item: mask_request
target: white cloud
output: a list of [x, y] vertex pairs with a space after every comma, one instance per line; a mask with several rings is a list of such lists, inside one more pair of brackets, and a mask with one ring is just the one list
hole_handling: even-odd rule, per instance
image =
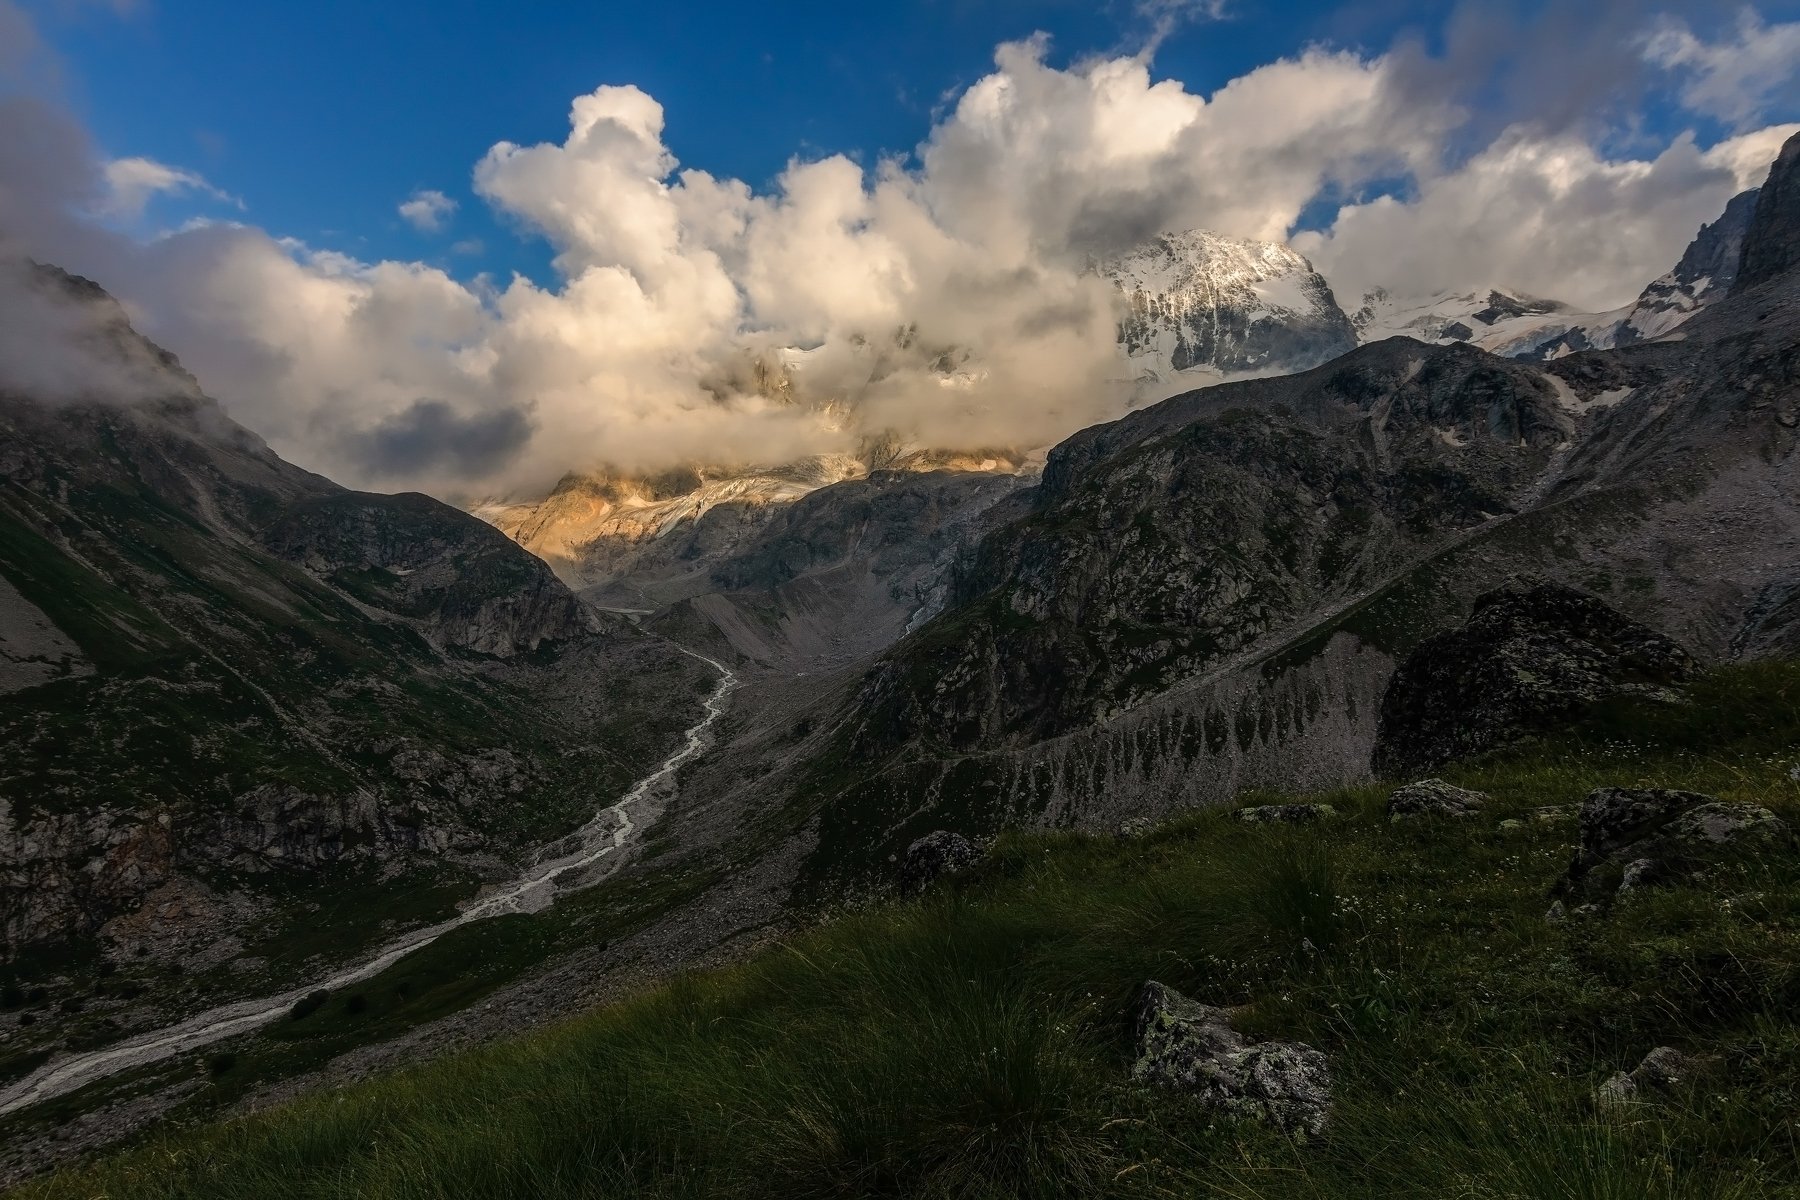
[[449, 218], [458, 208], [457, 202], [440, 191], [431, 189], [422, 189], [416, 191], [397, 207], [398, 214], [417, 230], [423, 233], [433, 233], [441, 231]]
[[142, 217], [150, 200], [157, 195], [198, 194], [242, 208], [241, 201], [211, 184], [196, 172], [171, 166], [146, 157], [128, 157], [108, 161], [101, 170], [109, 194], [100, 203], [100, 211], [108, 217], [125, 220], [135, 220]]
[[[495, 145], [473, 168], [475, 193], [524, 232], [554, 247], [555, 279], [461, 280], [423, 262], [365, 262], [233, 224], [192, 225], [142, 245], [83, 223], [79, 216], [113, 195], [80, 129], [44, 106], [0, 104], [0, 231], [31, 252], [102, 281], [244, 421], [297, 461], [360, 486], [425, 488], [451, 497], [544, 486], [570, 467], [765, 462], [856, 447], [859, 439], [888, 433], [945, 447], [1041, 446], [1112, 413], [1116, 298], [1085, 266], [1156, 232], [1196, 227], [1277, 240], [1320, 198], [1403, 182], [1407, 198], [1354, 203], [1306, 246], [1338, 278], [1421, 288], [1491, 282], [1605, 301], [1662, 273], [1701, 222], [1774, 157], [1775, 130], [1704, 149], [1685, 138], [1646, 160], [1605, 156], [1580, 137], [1517, 126], [1461, 164], [1445, 165], [1446, 148], [1468, 125], [1454, 102], [1417, 103], [1397, 59], [1315, 49], [1252, 71], [1207, 96], [1153, 76], [1143, 55], [1051, 65], [1042, 39], [1000, 47], [993, 71], [955, 99], [911, 160], [863, 167], [842, 156], [792, 161], [767, 190], [680, 166], [666, 145], [663, 107], [638, 87], [603, 87], [575, 100], [561, 141]], [[756, 381], [777, 360], [798, 365], [789, 395], [774, 397]], [[449, 197], [421, 191], [404, 204], [434, 223], [448, 217]]]
[[1148, 24], [1149, 32], [1145, 45], [1138, 56], [1146, 59], [1157, 51], [1164, 42], [1184, 24], [1201, 21], [1216, 21], [1225, 19], [1229, 10], [1229, 0], [1136, 0], [1134, 10], [1139, 18]]
[[1350, 304], [1378, 284], [1402, 294], [1499, 286], [1563, 300], [1590, 310], [1605, 311], [1629, 302], [1647, 282], [1665, 272], [1702, 223], [1715, 219], [1733, 194], [1761, 183], [1782, 141], [1800, 126], [1782, 126], [1742, 136], [1703, 151], [1685, 134], [1653, 160], [1609, 159], [1572, 134], [1545, 138], [1516, 127], [1455, 171], [1424, 179], [1411, 200], [1387, 196], [1341, 209], [1329, 231], [1298, 236], [1294, 244], [1312, 258]]
[[1644, 57], [1653, 65], [1684, 74], [1687, 80], [1680, 88], [1680, 99], [1689, 110], [1744, 127], [1760, 119], [1773, 99], [1800, 94], [1800, 21], [1768, 26], [1756, 11], [1747, 7], [1740, 12], [1732, 37], [1709, 43], [1696, 36], [1687, 24], [1675, 18], [1660, 19], [1644, 43]]

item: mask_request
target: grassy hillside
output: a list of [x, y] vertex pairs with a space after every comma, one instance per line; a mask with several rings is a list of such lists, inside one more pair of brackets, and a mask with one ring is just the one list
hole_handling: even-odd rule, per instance
[[[1496, 803], [1476, 818], [1388, 824], [1381, 787], [1330, 794], [1342, 817], [1313, 828], [1256, 827], [1201, 811], [1133, 841], [1046, 834], [1006, 836], [977, 871], [916, 902], [847, 914], [733, 969], [702, 973], [540, 1033], [227, 1123], [168, 1133], [113, 1160], [22, 1187], [19, 1197], [269, 1197], [472, 1198], [668, 1196], [1063, 1196], [1634, 1198], [1799, 1196], [1800, 860], [1791, 854], [1730, 869], [1702, 884], [1632, 894], [1603, 916], [1547, 923], [1548, 889], [1569, 861], [1576, 824], [1538, 814], [1604, 785], [1666, 784], [1764, 804], [1800, 822], [1800, 663], [1731, 667], [1704, 680], [1685, 710], [1616, 706], [1555, 743], [1450, 771], [1451, 781], [1491, 791]], [[1127, 1009], [1135, 989], [1153, 977], [1209, 1003], [1243, 1006], [1237, 1024], [1252, 1036], [1301, 1038], [1331, 1054], [1337, 1077], [1335, 1121], [1323, 1140], [1296, 1145], [1263, 1127], [1216, 1122], [1178, 1096], [1130, 1084]], [[1595, 1086], [1661, 1043], [1718, 1056], [1719, 1068], [1685, 1091], [1618, 1116], [1595, 1108]]]

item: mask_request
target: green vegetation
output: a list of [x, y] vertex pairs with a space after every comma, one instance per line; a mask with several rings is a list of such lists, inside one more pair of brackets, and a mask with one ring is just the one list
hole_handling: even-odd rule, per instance
[[[1726, 669], [1701, 684], [1689, 709], [1617, 705], [1560, 740], [1448, 772], [1452, 782], [1492, 792], [1495, 802], [1477, 818], [1389, 824], [1379, 786], [1323, 795], [1343, 816], [1313, 828], [1246, 825], [1215, 811], [1185, 815], [1140, 840], [1009, 833], [976, 871], [917, 902], [847, 913], [733, 968], [699, 973], [545, 1031], [215, 1126], [169, 1132], [123, 1156], [20, 1188], [28, 1198], [289, 1197], [450, 1198], [677, 1196], [1127, 1196], [1492, 1198], [1799, 1197], [1800, 857], [1789, 854], [1724, 870], [1702, 884], [1630, 894], [1603, 915], [1547, 923], [1548, 890], [1568, 861], [1576, 828], [1565, 807], [1599, 785], [1664, 784], [1762, 804], [1800, 822], [1800, 663]], [[1330, 1053], [1337, 1077], [1334, 1121], [1323, 1140], [1297, 1145], [1262, 1126], [1216, 1120], [1180, 1096], [1130, 1084], [1127, 1010], [1136, 988], [1152, 977], [1210, 1003], [1240, 1006], [1236, 1023], [1250, 1036], [1300, 1038]], [[1718, 1068], [1686, 1089], [1618, 1115], [1595, 1109], [1596, 1085], [1661, 1043], [1719, 1058]], [[352, 1021], [347, 996], [276, 1030], [297, 1037], [311, 1021]], [[255, 1051], [239, 1047], [213, 1087], [244, 1074]], [[360, 988], [380, 1008], [383, 981]]]

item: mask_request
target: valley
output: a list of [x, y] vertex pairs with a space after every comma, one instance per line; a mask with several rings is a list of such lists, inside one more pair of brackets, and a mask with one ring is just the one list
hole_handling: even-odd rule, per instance
[[[746, 367], [755, 411], [841, 420], [845, 452], [636, 470], [573, 456], [548, 493], [459, 498], [353, 490], [289, 462], [238, 421], [98, 283], [33, 260], [4, 264], [102, 381], [72, 396], [0, 392], [0, 1180], [25, 1195], [1283, 1195], [1545, 1195], [1521, 1127], [1602, 1183], [1680, 1200], [1731, 1166], [1733, 1196], [1797, 1194], [1800, 1162], [1766, 1135], [1794, 1065], [1794, 822], [1800, 819], [1800, 134], [1790, 138], [1762, 188], [1742, 193], [1631, 306], [1595, 315], [1498, 287], [1341, 304], [1327, 279], [1290, 246], [1189, 229], [1087, 263], [1114, 305], [1118, 368], [1088, 423], [1050, 445], [929, 445], [864, 419], [864, 398], [918, 363], [945, 393], [974, 386], [974, 353], [901, 330], [854, 343], [855, 390], [823, 391], [825, 349], [779, 344]], [[1605, 1107], [1638, 1087], [1668, 1103], [1670, 1177], [1646, 1182], [1660, 1134]], [[1656, 1075], [1662, 1049], [1730, 1070], [1716, 1095]], [[1470, 1129], [1487, 1159], [1450, 1161]]]

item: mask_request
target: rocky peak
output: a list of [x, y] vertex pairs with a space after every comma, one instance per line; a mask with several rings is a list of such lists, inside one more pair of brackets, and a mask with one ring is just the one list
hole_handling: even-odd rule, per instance
[[1795, 134], [1785, 145], [1757, 199], [1756, 210], [1744, 242], [1741, 263], [1732, 293], [1744, 291], [1775, 278], [1800, 264], [1800, 134]]
[[1295, 371], [1317, 365], [1355, 347], [1355, 332], [1325, 280], [1302, 255], [1287, 246], [1194, 230], [1159, 236], [1126, 255], [1094, 264], [1098, 274], [1111, 281], [1124, 298], [1125, 310], [1119, 329], [1120, 346], [1138, 374], [1165, 380], [1185, 372]]

